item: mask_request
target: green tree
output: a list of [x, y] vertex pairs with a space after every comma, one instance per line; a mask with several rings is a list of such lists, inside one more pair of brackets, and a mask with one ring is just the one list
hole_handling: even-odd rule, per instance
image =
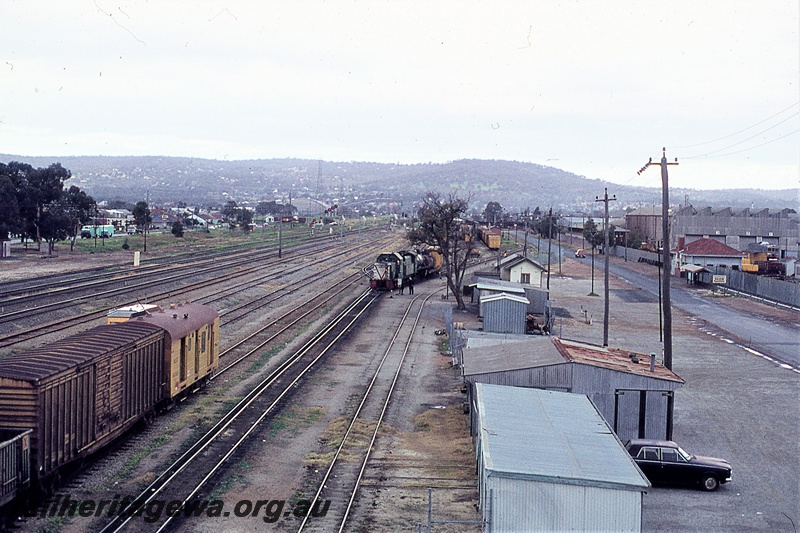
[[172, 224], [171, 233], [177, 238], [182, 238], [184, 235], [184, 227], [181, 221], [174, 221]]
[[[584, 224], [584, 237], [588, 243], [592, 245], [592, 248], [603, 247], [605, 238], [602, 228], [598, 227], [590, 217]], [[609, 232], [609, 246], [614, 246], [614, 234], [616, 227], [611, 223], [608, 228]]]
[[8, 240], [11, 234], [17, 233], [21, 230], [19, 204], [17, 198], [15, 186], [10, 177], [3, 175], [2, 168], [6, 165], [0, 164], [0, 241]]
[[76, 239], [79, 234], [81, 226], [91, 221], [93, 215], [96, 211], [96, 203], [94, 199], [76, 186], [70, 186], [62, 195], [57, 203], [67, 226], [67, 235], [70, 239], [70, 250], [73, 250]]
[[[59, 199], [63, 190], [63, 184], [72, 174], [57, 162], [46, 168], [35, 169], [29, 164], [11, 161], [8, 165], [3, 165], [0, 172], [11, 180], [16, 194], [19, 215], [17, 229], [25, 237], [30, 237], [41, 244], [42, 236], [43, 214], [48, 206]], [[45, 223], [50, 227], [53, 222], [52, 218]]]
[[554, 239], [558, 237], [559, 229], [559, 215], [548, 215], [543, 216], [536, 221], [535, 226], [536, 231], [544, 238], [552, 238]]
[[143, 232], [147, 230], [152, 222], [151, 210], [150, 210], [147, 202], [143, 201], [138, 201], [135, 205], [132, 211], [134, 222], [138, 229]]
[[418, 226], [409, 232], [407, 238], [414, 245], [426, 244], [438, 248], [443, 257], [443, 268], [447, 281], [448, 286], [455, 297], [459, 309], [465, 309], [463, 295], [460, 289], [466, 269], [470, 251], [474, 248], [473, 241], [466, 242], [462, 217], [467, 212], [471, 198], [463, 199], [451, 193], [446, 199], [442, 198], [439, 193], [431, 191], [425, 195], [417, 214], [419, 222]]
[[223, 208], [221, 212], [224, 219], [229, 225], [234, 226], [236, 222], [237, 215], [239, 211], [239, 208], [235, 200], [229, 200]]
[[487, 204], [483, 212], [483, 216], [484, 220], [493, 225], [495, 225], [502, 219], [503, 209], [500, 203], [495, 201], [491, 201], [487, 203]]
[[237, 221], [244, 231], [249, 231], [249, 226], [252, 222], [253, 214], [250, 210], [243, 208], [242, 207], [237, 215]]

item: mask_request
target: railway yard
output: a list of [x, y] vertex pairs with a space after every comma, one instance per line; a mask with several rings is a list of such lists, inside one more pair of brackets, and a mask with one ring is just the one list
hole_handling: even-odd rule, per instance
[[[220, 366], [210, 383], [146, 426], [141, 424], [93, 458], [77, 474], [65, 475], [51, 500], [37, 501], [37, 514], [14, 521], [17, 531], [191, 530], [196, 531], [414, 531], [428, 519], [429, 501], [435, 532], [480, 531], [474, 451], [463, 406], [462, 380], [452, 367], [443, 335], [444, 313], [453, 301], [444, 299], [444, 282], [435, 278], [419, 284], [414, 294], [373, 293], [361, 269], [380, 252], [406, 247], [402, 234], [380, 230], [309, 242], [285, 249], [280, 261], [273, 247], [151, 258], [141, 268], [101, 265], [96, 270], [68, 262], [24, 261], [3, 263], [0, 321], [0, 355], [26, 349], [104, 322], [108, 309], [145, 301], [162, 305], [190, 301], [212, 306], [221, 315]], [[791, 521], [799, 525], [797, 456], [786, 464], [785, 450], [796, 450], [800, 437], [796, 414], [785, 416], [786, 407], [797, 406], [799, 375], [727, 343], [691, 315], [678, 314], [675, 325], [676, 372], [687, 381], [676, 402], [675, 440], [698, 451], [728, 457], [734, 466], [734, 481], [712, 494], [686, 489], [653, 488], [644, 498], [644, 531], [714, 530], [791, 531]], [[562, 276], [553, 276], [551, 298], [558, 311], [553, 333], [595, 343], [602, 331], [602, 298], [587, 297], [591, 274], [585, 263], [565, 258]], [[626, 282], [613, 278], [611, 344], [642, 352], [658, 351], [658, 309]], [[149, 511], [131, 519], [97, 512], [60, 517], [56, 507], [66, 502], [108, 502], [105, 509], [128, 498]], [[183, 501], [212, 502], [194, 517], [170, 516], [159, 502]], [[470, 310], [453, 314], [468, 327], [478, 328], [476, 315]], [[773, 319], [797, 322], [792, 313], [763, 309]], [[580, 318], [585, 309], [596, 318], [591, 325]], [[64, 272], [37, 276], [36, 268]]]

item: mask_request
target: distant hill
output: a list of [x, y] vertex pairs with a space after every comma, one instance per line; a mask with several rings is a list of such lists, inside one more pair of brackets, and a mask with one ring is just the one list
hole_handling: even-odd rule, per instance
[[[98, 200], [119, 200], [133, 202], [148, 198], [155, 204], [180, 201], [209, 206], [223, 205], [229, 198], [244, 203], [287, 198], [290, 191], [294, 198], [312, 197], [326, 204], [336, 201], [345, 204], [369, 203], [373, 208], [392, 204], [393, 209], [406, 210], [431, 188], [445, 194], [455, 190], [460, 196], [473, 195], [472, 206], [480, 210], [488, 201], [497, 201], [508, 211], [551, 207], [564, 211], [596, 209], [595, 197], [601, 195], [605, 186], [619, 200], [612, 206], [615, 210], [651, 204], [660, 200], [660, 189], [624, 186], [576, 175], [556, 168], [529, 163], [498, 160], [459, 160], [441, 164], [428, 163], [408, 165], [361, 162], [334, 162], [299, 159], [242, 160], [236, 161], [150, 156], [120, 156], [32, 157], [0, 155], [1, 162], [20, 161], [42, 168], [58, 161], [74, 175], [68, 184], [75, 184]], [[672, 204], [683, 204], [686, 198], [694, 205], [745, 207], [791, 207], [799, 210], [797, 190], [762, 190], [756, 189], [712, 190], [670, 189]]]

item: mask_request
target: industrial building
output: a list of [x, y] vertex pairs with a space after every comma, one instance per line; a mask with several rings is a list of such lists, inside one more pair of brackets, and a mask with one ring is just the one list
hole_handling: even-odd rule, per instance
[[[794, 209], [786, 208], [773, 211], [767, 208], [734, 208], [728, 207], [719, 208], [686, 206], [670, 210], [670, 242], [673, 249], [681, 242], [687, 244], [703, 238], [715, 240], [740, 251], [746, 251], [749, 244], [766, 242], [775, 245], [778, 251], [778, 258], [798, 257], [800, 238], [800, 216]], [[660, 248], [662, 239], [661, 207], [636, 209], [625, 216], [626, 226], [629, 231], [636, 233], [649, 243], [656, 243]]]
[[547, 336], [478, 335], [465, 331], [466, 341], [460, 352], [463, 376], [470, 393], [474, 394], [475, 386], [479, 383], [526, 387], [584, 394], [590, 399], [621, 440], [635, 438], [672, 439], [674, 393], [685, 381], [650, 356], [619, 349], [600, 346]]
[[493, 533], [529, 531], [594, 531], [641, 532], [643, 495], [651, 488], [649, 482], [592, 404], [584, 395], [477, 383], [472, 408], [472, 426], [477, 458], [479, 483], [479, 505], [487, 530]]

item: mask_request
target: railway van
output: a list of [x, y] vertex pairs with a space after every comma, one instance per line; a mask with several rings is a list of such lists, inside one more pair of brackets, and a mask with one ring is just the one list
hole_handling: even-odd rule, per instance
[[155, 414], [172, 406], [177, 399], [196, 389], [212, 375], [219, 365], [219, 314], [207, 305], [187, 303], [171, 305], [167, 308], [126, 309], [126, 320], [102, 325], [37, 348], [4, 356], [0, 362], [0, 505], [10, 502], [14, 497], [29, 490], [48, 491], [56, 487], [66, 467], [104, 447], [141, 420], [150, 420]]
[[195, 390], [212, 376], [219, 365], [219, 347], [220, 321], [218, 313], [207, 305], [187, 303], [171, 304], [168, 309], [163, 309], [132, 319], [136, 323], [145, 323], [157, 326], [165, 331], [164, 384], [164, 398], [173, 401], [188, 391]]

